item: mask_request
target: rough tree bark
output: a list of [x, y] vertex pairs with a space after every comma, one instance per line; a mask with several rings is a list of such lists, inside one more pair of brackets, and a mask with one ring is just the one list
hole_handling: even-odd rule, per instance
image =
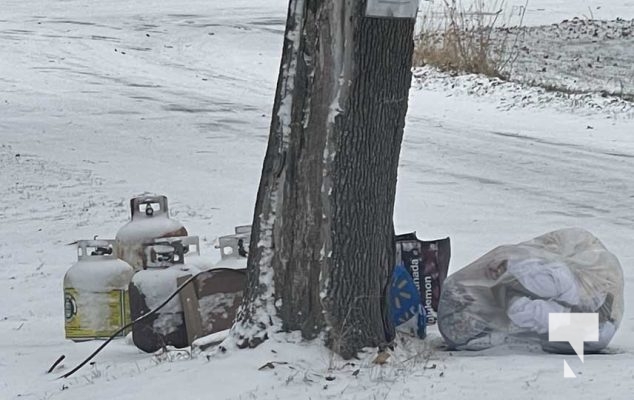
[[351, 357], [362, 347], [383, 345], [392, 328], [386, 323], [384, 293], [394, 264], [393, 215], [398, 162], [411, 79], [414, 19], [365, 18], [366, 0], [291, 0], [269, 139], [256, 204], [248, 263], [248, 282], [243, 302], [233, 331], [239, 346], [254, 346], [266, 339], [271, 329], [300, 330], [305, 338], [315, 338], [322, 330], [328, 333], [329, 346], [344, 357]]

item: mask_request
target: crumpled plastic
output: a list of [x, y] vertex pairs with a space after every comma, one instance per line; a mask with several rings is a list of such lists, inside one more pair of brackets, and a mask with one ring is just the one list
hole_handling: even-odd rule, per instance
[[460, 350], [479, 350], [499, 345], [514, 343], [539, 343], [545, 351], [561, 353], [574, 353], [568, 342], [549, 342], [548, 337], [548, 313], [599, 313], [599, 341], [584, 343], [584, 353], [600, 352], [608, 345], [621, 323], [624, 309], [624, 282], [622, 268], [617, 258], [590, 232], [576, 227], [554, 231], [522, 243], [498, 247], [447, 278], [442, 289], [438, 313], [439, 330], [450, 348]]

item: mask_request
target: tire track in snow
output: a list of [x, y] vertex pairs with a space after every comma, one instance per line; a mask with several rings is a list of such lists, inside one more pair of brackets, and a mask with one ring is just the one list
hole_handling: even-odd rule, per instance
[[468, 193], [473, 190], [487, 192], [489, 197], [508, 197], [513, 195], [538, 203], [542, 214], [562, 215], [578, 218], [600, 218], [614, 224], [629, 226], [634, 223], [634, 217], [631, 212], [631, 204], [634, 197], [634, 183], [630, 175], [634, 168], [634, 156], [625, 152], [612, 152], [590, 146], [547, 140], [518, 134], [481, 129], [445, 122], [440, 126], [432, 120], [416, 117], [408, 117], [408, 132], [404, 140], [402, 167], [406, 172], [411, 169], [431, 170], [431, 174], [439, 174], [455, 184], [448, 190]]
[[6, 240], [17, 241], [13, 236], [19, 236], [31, 232], [38, 232], [53, 227], [57, 230], [70, 230], [79, 226], [85, 226], [98, 214], [106, 214], [116, 218], [126, 211], [121, 202], [107, 200], [105, 181], [88, 169], [75, 169], [41, 158], [37, 155], [16, 153], [10, 146], [2, 145], [0, 149], [0, 184], [3, 201], [0, 207], [0, 219], [9, 226], [24, 226], [19, 232], [8, 232]]

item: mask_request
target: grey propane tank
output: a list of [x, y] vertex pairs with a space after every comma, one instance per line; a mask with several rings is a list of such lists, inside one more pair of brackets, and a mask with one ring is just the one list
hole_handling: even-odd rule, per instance
[[[129, 287], [131, 316], [134, 320], [146, 314], [158, 306], [176, 290], [178, 278], [197, 274], [199, 269], [184, 263], [184, 250], [182, 241], [177, 238], [168, 238], [164, 241], [159, 241], [143, 246], [146, 260], [143, 270], [137, 272], [133, 277]], [[189, 345], [185, 324], [183, 308], [179, 296], [175, 296], [161, 309], [155, 314], [135, 324], [132, 330], [133, 343], [140, 349], [146, 352], [154, 352], [167, 345], [182, 348]]]
[[116, 236], [116, 253], [117, 257], [127, 262], [137, 271], [143, 268], [145, 254], [143, 248], [144, 243], [150, 242], [155, 238], [179, 236], [187, 236], [187, 231], [181, 223], [169, 217], [168, 201], [166, 196], [160, 195], [151, 195], [147, 194], [130, 199], [131, 213], [131, 220], [119, 230]]
[[247, 265], [247, 260], [251, 231], [251, 225], [236, 226], [234, 234], [219, 237], [215, 247], [219, 249], [221, 254], [221, 259], [216, 263], [215, 268], [245, 269]]
[[[129, 321], [128, 293], [127, 292], [130, 281], [134, 273], [132, 267], [125, 262], [116, 258], [113, 254], [114, 240], [81, 240], [77, 242], [78, 254], [78, 260], [66, 273], [64, 279], [65, 330], [66, 338], [76, 341], [88, 340], [109, 337]], [[122, 331], [121, 336], [127, 333]]]

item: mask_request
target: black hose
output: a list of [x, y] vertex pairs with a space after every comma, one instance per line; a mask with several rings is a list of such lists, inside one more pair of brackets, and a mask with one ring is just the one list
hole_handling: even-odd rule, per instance
[[197, 274], [190, 277], [184, 282], [168, 297], [162, 303], [146, 314], [143, 315], [119, 329], [114, 333], [98, 348], [89, 356], [72, 370], [56, 379], [68, 378], [80, 369], [92, 359], [118, 335], [135, 324], [154, 314], [162, 308], [186, 286], [198, 276]]
[[65, 355], [61, 355], [49, 369], [47, 372], [47, 373], [51, 373], [57, 366], [58, 365], [65, 359]]

